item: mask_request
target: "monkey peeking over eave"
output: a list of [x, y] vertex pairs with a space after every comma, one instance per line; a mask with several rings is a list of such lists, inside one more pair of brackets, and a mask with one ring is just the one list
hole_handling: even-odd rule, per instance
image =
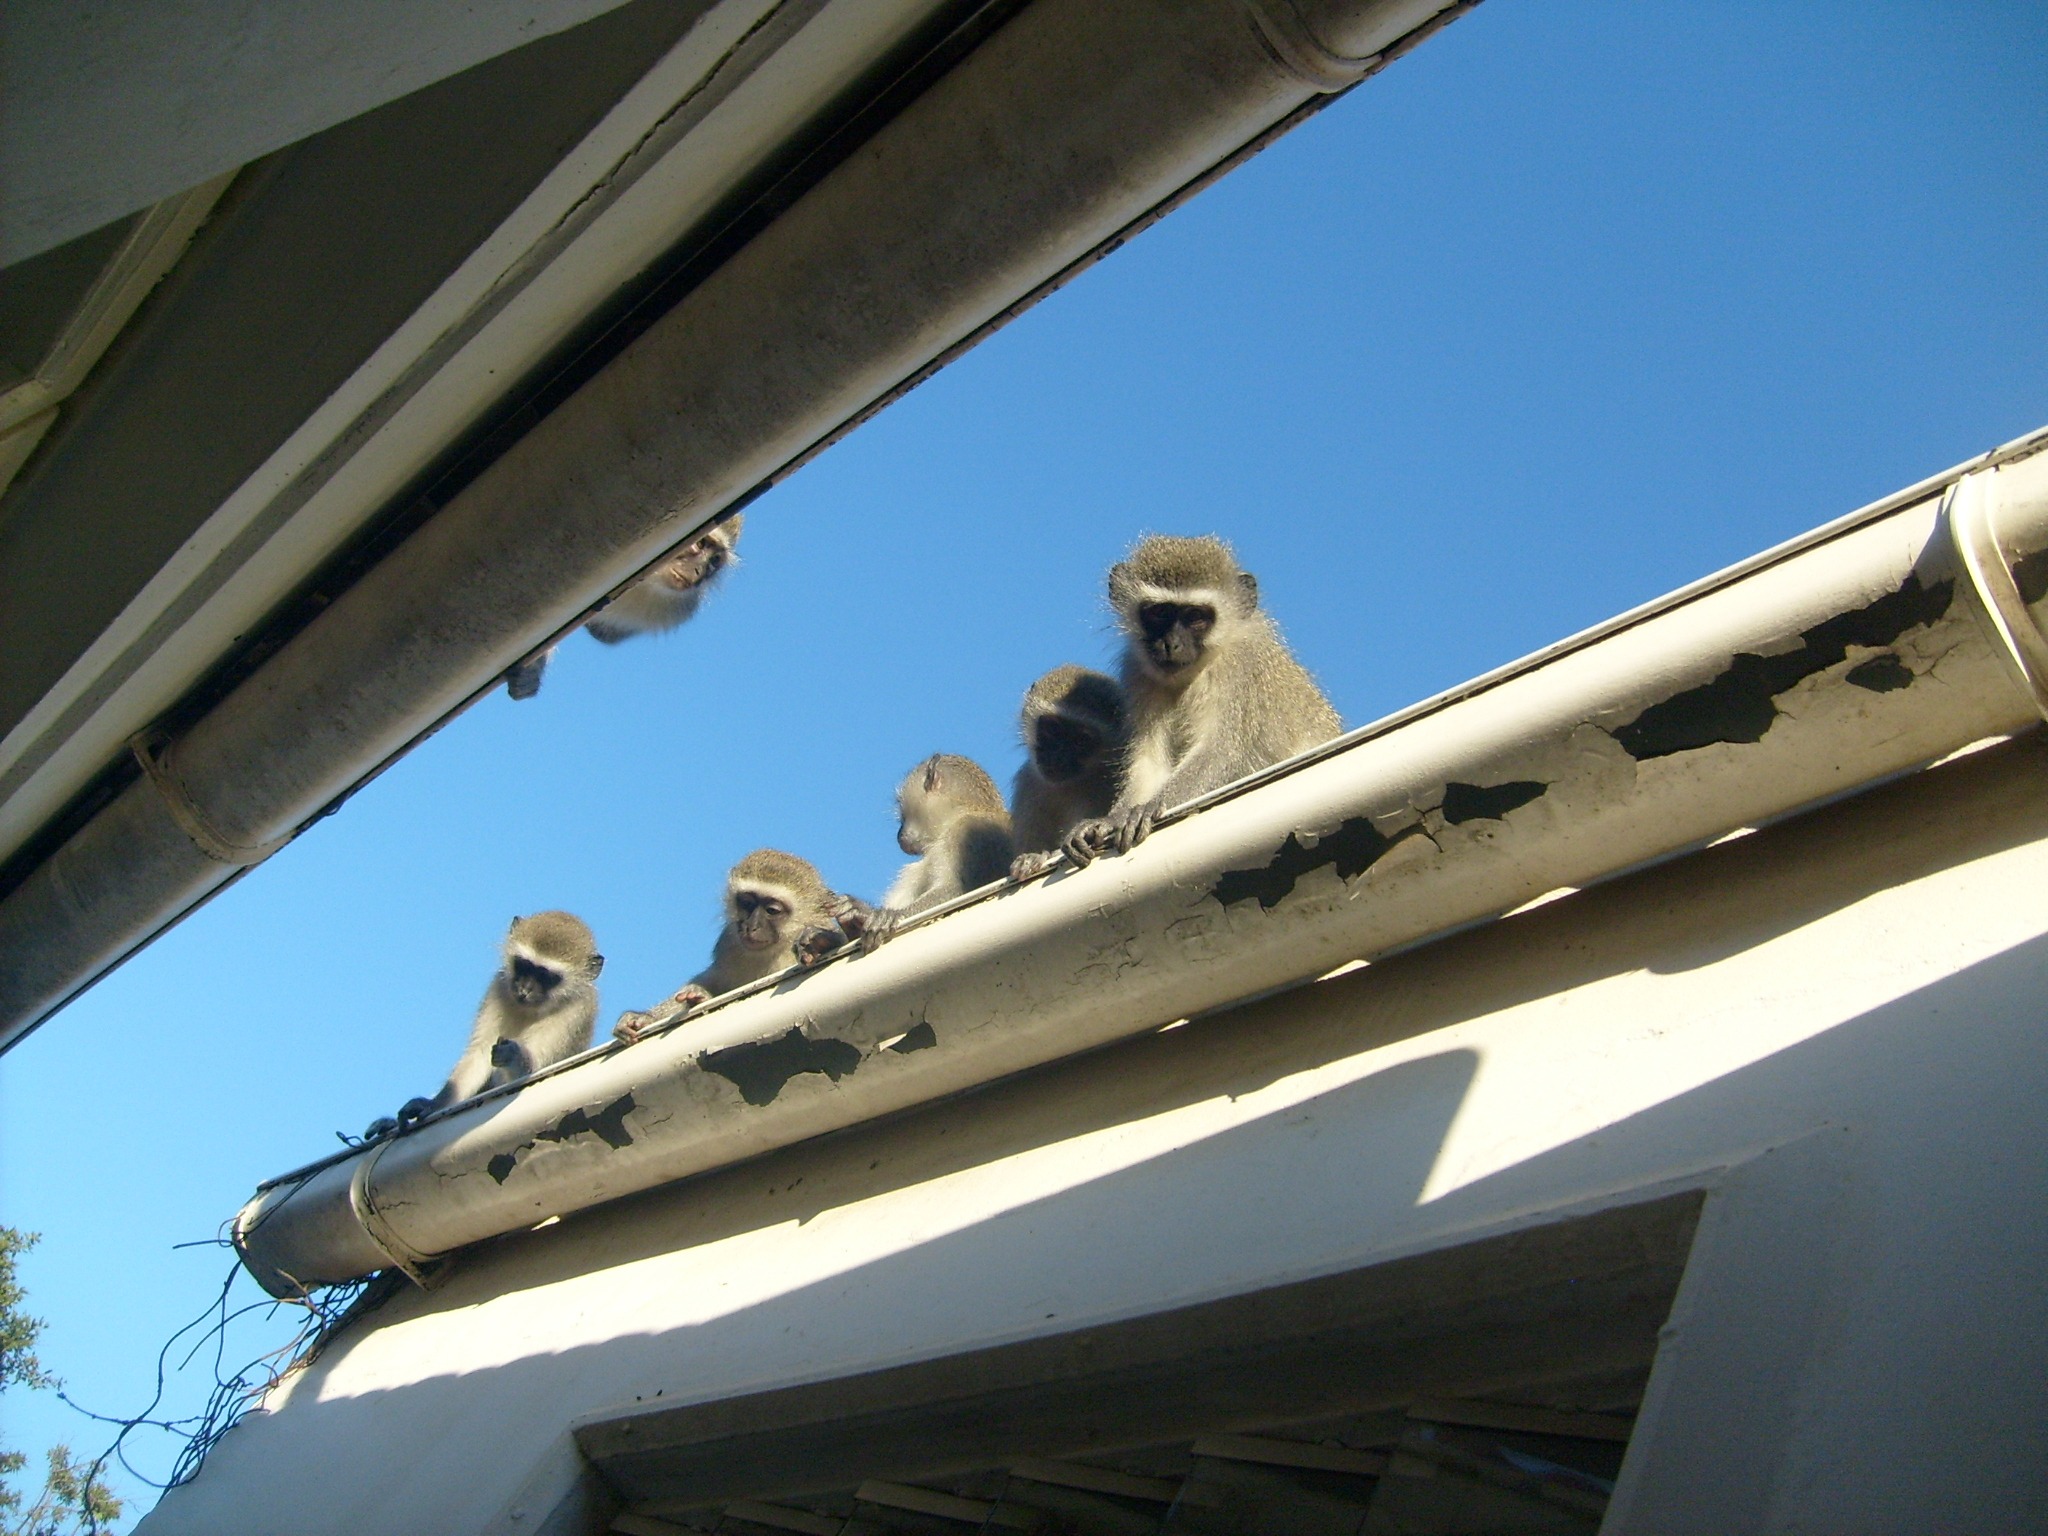
[[[583, 627], [596, 639], [610, 646], [641, 635], [670, 631], [693, 617], [721, 574], [737, 563], [736, 545], [745, 521], [742, 513], [734, 513], [691, 538], [585, 622]], [[511, 667], [504, 676], [508, 693], [514, 700], [535, 697], [557, 645], [552, 644]]]
[[590, 1047], [598, 1004], [596, 982], [605, 962], [586, 923], [570, 913], [552, 910], [514, 918], [502, 946], [502, 959], [477, 1010], [469, 1043], [437, 1095], [410, 1099], [395, 1116], [376, 1119], [365, 1131], [366, 1141], [385, 1137], [431, 1113], [497, 1086], [518, 1081]]

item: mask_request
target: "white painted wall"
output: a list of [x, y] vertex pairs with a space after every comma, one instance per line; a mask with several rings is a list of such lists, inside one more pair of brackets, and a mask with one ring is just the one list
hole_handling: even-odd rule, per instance
[[145, 1532], [516, 1531], [569, 1480], [568, 1425], [640, 1402], [700, 1402], [1075, 1328], [1461, 1242], [1657, 1189], [1703, 1186], [1712, 1193], [1607, 1528], [1611, 1532], [1976, 1532], [2048, 1528], [2048, 1116], [2048, 902], [2048, 742], [2040, 731], [1818, 813], [1278, 998], [1136, 1041], [903, 1120], [778, 1154], [479, 1249], [439, 1291], [405, 1294], [292, 1381], [144, 1523]]

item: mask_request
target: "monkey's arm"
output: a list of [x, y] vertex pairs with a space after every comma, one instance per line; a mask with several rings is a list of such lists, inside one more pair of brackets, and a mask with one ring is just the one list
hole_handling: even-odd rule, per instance
[[1079, 867], [1106, 853], [1125, 853], [1148, 836], [1164, 802], [1162, 798], [1175, 771], [1172, 750], [1164, 726], [1157, 724], [1132, 738], [1116, 798], [1106, 816], [1081, 821], [1069, 830], [1060, 848]]
[[792, 947], [796, 963], [805, 968], [815, 966], [850, 943], [860, 941], [874, 920], [877, 908], [859, 898], [836, 893], [826, 911], [831, 923], [808, 929], [797, 937]]
[[695, 979], [676, 992], [667, 1002], [649, 1010], [640, 1010], [623, 1012], [614, 1026], [613, 1034], [616, 1039], [627, 1044], [635, 1043], [653, 1029], [680, 1019], [695, 1007], [716, 995], [713, 985], [706, 984], [715, 981], [717, 967], [715, 962]]
[[556, 649], [551, 645], [515, 664], [504, 675], [509, 697], [515, 700], [523, 700], [536, 696], [540, 688], [545, 670]]

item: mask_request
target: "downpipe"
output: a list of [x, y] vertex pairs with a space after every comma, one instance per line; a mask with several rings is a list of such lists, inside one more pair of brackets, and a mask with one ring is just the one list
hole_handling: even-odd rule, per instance
[[235, 1220], [235, 1241], [251, 1274], [277, 1296], [395, 1266], [426, 1280], [436, 1260], [468, 1244], [696, 1174], [1373, 959], [1909, 772], [1974, 743], [2038, 725], [2048, 698], [2048, 433], [2025, 453], [1876, 515], [1850, 519], [1649, 609], [1341, 740], [1179, 813], [1130, 854], [981, 893], [912, 926], [880, 951], [773, 979], [630, 1047], [608, 1046], [374, 1146], [302, 1170], [262, 1187]]

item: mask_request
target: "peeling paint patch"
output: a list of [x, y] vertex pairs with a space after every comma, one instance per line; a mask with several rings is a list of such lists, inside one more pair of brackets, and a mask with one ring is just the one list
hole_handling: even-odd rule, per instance
[[485, 1169], [496, 1182], [503, 1184], [513, 1171], [521, 1155], [543, 1142], [562, 1143], [579, 1136], [593, 1134], [613, 1149], [621, 1149], [632, 1144], [634, 1139], [624, 1123], [625, 1116], [637, 1107], [632, 1094], [627, 1093], [594, 1114], [580, 1107], [565, 1114], [527, 1141], [490, 1159]]
[[773, 1102], [792, 1077], [806, 1073], [822, 1073], [835, 1082], [859, 1068], [861, 1051], [847, 1041], [832, 1038], [813, 1040], [794, 1027], [775, 1040], [743, 1044], [705, 1053], [699, 1060], [704, 1070], [726, 1077], [738, 1088], [745, 1102], [762, 1107]]
[[1737, 652], [1726, 669], [1710, 681], [1652, 705], [1631, 722], [1612, 731], [1615, 740], [1639, 762], [1720, 743], [1749, 744], [1760, 741], [1778, 716], [1775, 699], [1805, 679], [1845, 660], [1849, 646], [1888, 647], [1909, 629], [1935, 622], [1947, 613], [1953, 597], [1953, 580], [1924, 585], [1913, 572], [1899, 588], [1858, 609], [1836, 615], [1801, 633], [1799, 647], [1771, 657]]
[[1240, 901], [1256, 899], [1263, 910], [1270, 910], [1292, 892], [1299, 878], [1317, 869], [1331, 865], [1344, 881], [1358, 877], [1392, 849], [1395, 844], [1419, 828], [1410, 828], [1391, 837], [1380, 832], [1367, 817], [1348, 818], [1331, 832], [1314, 837], [1313, 844], [1304, 844], [1299, 834], [1290, 832], [1269, 863], [1254, 869], [1226, 871], [1208, 893], [1225, 907]]
[[1549, 784], [1538, 781], [1510, 781], [1488, 787], [1453, 780], [1446, 784], [1441, 804], [1441, 815], [1446, 823], [1457, 826], [1478, 819], [1501, 819], [1510, 812], [1537, 799], [1547, 792]]
[[2031, 606], [2048, 596], [2048, 548], [2021, 557], [2013, 563], [2012, 571], [2016, 586], [2024, 602]]
[[935, 1030], [929, 1022], [921, 1022], [904, 1033], [885, 1043], [881, 1048], [896, 1054], [907, 1054], [936, 1046], [937, 1040]]
[[1916, 677], [1894, 654], [1886, 653], [1863, 662], [1846, 673], [1843, 679], [1849, 684], [1875, 692], [1890, 692], [1910, 686]]

